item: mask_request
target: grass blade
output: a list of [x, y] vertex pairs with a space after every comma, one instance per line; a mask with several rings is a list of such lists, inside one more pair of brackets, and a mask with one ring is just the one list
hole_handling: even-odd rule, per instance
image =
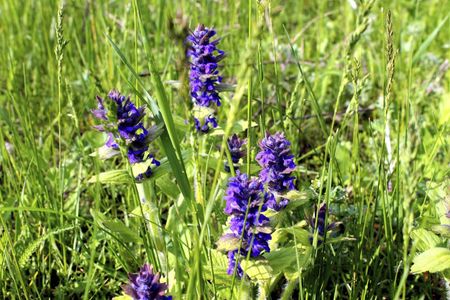
[[[143, 99], [149, 106], [154, 116], [155, 120], [159, 123], [164, 123], [165, 129], [161, 135], [161, 141], [174, 175], [176, 178], [184, 197], [190, 200], [191, 196], [191, 192], [189, 183], [182, 158], [181, 152], [177, 138], [175, 134], [175, 128], [172, 116], [168, 107], [167, 100], [159, 75], [155, 74], [152, 74], [152, 78], [158, 76], [156, 80], [158, 98], [159, 100], [157, 104], [147, 91], [143, 82], [137, 73], [126, 58], [123, 53], [114, 41], [107, 35], [108, 40], [120, 58], [135, 78], [142, 90]], [[161, 107], [157, 105], [162, 105], [162, 110], [160, 110]]]

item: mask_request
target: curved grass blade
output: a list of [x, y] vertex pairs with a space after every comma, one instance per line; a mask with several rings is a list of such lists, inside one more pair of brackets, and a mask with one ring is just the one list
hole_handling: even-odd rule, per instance
[[[131, 65], [117, 45], [114, 42], [108, 34], [107, 38], [115, 51], [121, 60], [132, 74], [142, 89], [142, 94], [138, 94], [139, 97], [148, 104], [155, 118], [156, 122], [165, 124], [165, 129], [160, 137], [165, 152], [172, 169], [173, 173], [176, 178], [184, 197], [190, 200], [191, 196], [191, 192], [189, 183], [182, 158], [181, 151], [179, 147], [179, 143], [175, 133], [175, 126], [168, 106], [167, 99], [158, 74], [151, 74], [156, 87], [156, 91], [158, 96], [158, 103], [152, 98], [145, 88], [145, 86], [138, 74]], [[154, 68], [150, 71], [154, 73]], [[156, 80], [155, 77], [159, 77]]]
[[291, 39], [287, 30], [285, 26], [283, 25], [284, 30], [290, 46], [293, 57], [294, 56], [296, 63], [298, 69], [305, 83], [306, 88], [312, 99], [313, 108], [318, 120], [320, 127], [322, 131], [325, 136], [328, 136], [328, 131], [323, 118], [321, 109], [316, 96], [313, 90], [309, 81], [305, 75], [301, 66], [297, 53], [294, 48], [292, 44]]

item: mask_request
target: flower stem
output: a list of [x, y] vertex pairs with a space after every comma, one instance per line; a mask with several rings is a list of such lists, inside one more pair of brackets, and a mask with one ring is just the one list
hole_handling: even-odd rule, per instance
[[268, 299], [269, 294], [269, 281], [259, 281], [258, 284], [258, 300], [264, 300]]
[[151, 184], [150, 186], [150, 181], [145, 181], [141, 183], [136, 183], [136, 185], [140, 201], [141, 201], [143, 215], [145, 219], [148, 226], [148, 229], [156, 246], [159, 251], [164, 251], [165, 245], [164, 240], [161, 229], [161, 222], [159, 216], [158, 208], [156, 204], [153, 200], [154, 199]]

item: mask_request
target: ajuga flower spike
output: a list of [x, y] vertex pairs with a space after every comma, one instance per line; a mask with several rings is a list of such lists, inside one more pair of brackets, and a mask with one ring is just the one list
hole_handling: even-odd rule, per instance
[[[108, 131], [108, 139], [105, 146], [115, 150], [119, 150], [119, 140], [123, 141], [127, 148], [128, 161], [132, 164], [140, 163], [149, 160], [153, 165], [157, 166], [161, 163], [154, 158], [152, 154], [148, 153], [149, 148], [149, 144], [153, 137], [151, 133], [144, 126], [142, 120], [145, 114], [145, 106], [137, 108], [129, 97], [122, 96], [119, 92], [112, 90], [107, 97], [116, 104], [112, 114], [109, 115], [102, 98], [97, 96], [98, 105], [97, 109], [92, 110], [93, 115], [102, 121], [106, 121], [106, 125], [101, 125], [94, 127], [101, 131]], [[142, 180], [151, 176], [152, 172], [150, 165], [146, 171], [136, 176], [136, 180]]]
[[[317, 231], [318, 237], [318, 245], [322, 244], [323, 240], [329, 231], [333, 232], [334, 235], [338, 235], [344, 232], [345, 227], [342, 222], [329, 222], [327, 225], [327, 214], [328, 208], [325, 202], [322, 202], [319, 207], [315, 206], [313, 216], [309, 220], [310, 227], [312, 235]], [[313, 236], [309, 236], [311, 244], [313, 243]]]
[[247, 174], [242, 174], [238, 171], [236, 177], [230, 178], [225, 198], [226, 202], [225, 213], [231, 216], [230, 221], [230, 233], [226, 233], [221, 239], [223, 241], [235, 241], [235, 246], [228, 254], [229, 261], [228, 274], [233, 274], [235, 269], [238, 276], [242, 278], [243, 272], [239, 262], [240, 258], [245, 258], [249, 253], [251, 257], [256, 257], [262, 254], [263, 251], [270, 252], [268, 242], [271, 238], [269, 223], [269, 219], [262, 214], [267, 209], [263, 195], [263, 184], [256, 178], [248, 178]]
[[219, 106], [221, 105], [219, 93], [216, 86], [223, 79], [219, 76], [218, 63], [225, 55], [224, 51], [220, 50], [216, 47], [220, 39], [210, 40], [216, 35], [216, 31], [203, 25], [198, 25], [195, 31], [186, 38], [190, 46], [187, 52], [190, 61], [190, 92], [194, 106], [194, 121], [196, 130], [205, 133], [211, 129], [217, 127], [217, 123], [212, 106], [213, 103]]
[[[228, 148], [230, 153], [231, 159], [232, 162], [235, 170], [239, 169], [239, 163], [240, 159], [244, 157], [246, 153], [245, 149], [243, 149], [243, 146], [247, 143], [246, 139], [242, 139], [238, 137], [235, 133], [232, 137], [228, 138], [227, 143]], [[230, 167], [227, 162], [226, 164], [225, 162], [225, 170], [230, 173]]]
[[144, 264], [138, 273], [132, 273], [128, 274], [129, 283], [123, 286], [122, 287], [125, 293], [130, 296], [135, 300], [171, 300], [173, 296], [166, 296], [167, 285], [164, 283], [160, 283], [160, 273], [153, 274], [153, 267], [148, 264]]
[[[261, 179], [267, 186], [268, 191], [267, 195], [268, 199], [268, 207], [277, 211], [283, 208], [287, 205], [288, 201], [289, 200], [278, 196], [296, 188], [294, 184], [295, 177], [291, 176], [296, 167], [293, 156], [290, 150], [290, 142], [285, 138], [283, 133], [278, 132], [273, 135], [266, 134], [266, 136], [259, 144], [261, 151], [257, 154], [256, 159], [262, 168], [259, 175]], [[277, 202], [277, 197], [281, 199]]]

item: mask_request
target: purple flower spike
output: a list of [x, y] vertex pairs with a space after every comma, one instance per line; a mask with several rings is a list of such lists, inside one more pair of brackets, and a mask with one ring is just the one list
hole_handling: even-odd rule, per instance
[[317, 212], [317, 209], [315, 209], [314, 214], [310, 221], [310, 225], [313, 231], [317, 230], [320, 237], [324, 237], [326, 228], [325, 220], [327, 211], [327, 207], [326, 203], [322, 203]]
[[[313, 217], [309, 219], [311, 230], [312, 235], [316, 230], [319, 236], [318, 245], [321, 245], [323, 239], [327, 233], [327, 232], [332, 231], [334, 236], [343, 233], [345, 229], [345, 227], [342, 222], [332, 222], [327, 225], [326, 218], [328, 207], [327, 209], [327, 205], [324, 201], [319, 207], [319, 209], [315, 206]], [[313, 243], [313, 237], [310, 237], [310, 242]]]
[[231, 251], [228, 253], [229, 263], [228, 274], [232, 275], [235, 269], [237, 276], [241, 277], [243, 273], [239, 260], [242, 256], [245, 258], [249, 253], [251, 257], [256, 257], [262, 254], [262, 252], [270, 252], [268, 242], [271, 238], [268, 218], [262, 214], [267, 208], [263, 196], [263, 184], [256, 178], [248, 178], [247, 174], [242, 174], [238, 171], [236, 177], [230, 178], [225, 197], [226, 203], [225, 213], [231, 216], [230, 221], [230, 227], [231, 233], [226, 233], [227, 237], [233, 237], [240, 241], [241, 247]]
[[281, 194], [291, 190], [295, 189], [294, 183], [295, 177], [290, 176], [296, 167], [293, 156], [290, 150], [290, 142], [285, 138], [283, 133], [279, 132], [273, 135], [266, 134], [266, 136], [259, 144], [261, 151], [257, 154], [256, 159], [262, 168], [259, 175], [261, 179], [268, 187], [267, 199], [269, 208], [278, 211], [285, 207], [288, 203], [288, 199], [282, 198], [278, 203], [274, 194]]
[[167, 284], [161, 283], [159, 281], [160, 277], [159, 273], [154, 274], [152, 266], [148, 264], [144, 264], [138, 273], [128, 273], [129, 283], [122, 286], [122, 288], [126, 294], [130, 296], [135, 300], [171, 300], [173, 296], [166, 296]]
[[[158, 166], [159, 162], [154, 157], [148, 153], [150, 140], [150, 136], [149, 132], [143, 125], [142, 119], [145, 115], [145, 105], [137, 108], [131, 100], [118, 92], [112, 89], [108, 96], [115, 104], [115, 121], [109, 120], [106, 114], [107, 111], [104, 105], [104, 100], [97, 96], [98, 105], [98, 109], [92, 111], [95, 117], [110, 122], [109, 124], [96, 126], [98, 130], [103, 131], [113, 128], [117, 130], [116, 133], [108, 132], [108, 139], [105, 145], [118, 151], [119, 147], [117, 140], [122, 139], [125, 143], [127, 147], [127, 154], [130, 164], [140, 163], [152, 159], [151, 163]], [[150, 166], [145, 172], [137, 176], [135, 180], [142, 180], [151, 176], [152, 172]]]
[[216, 128], [218, 124], [216, 118], [212, 115], [205, 117], [204, 120], [203, 125], [201, 122], [198, 118], [194, 117], [194, 123], [195, 127], [198, 132], [206, 133], [209, 132], [210, 128]]
[[[228, 138], [227, 143], [228, 148], [230, 152], [232, 162], [235, 170], [239, 168], [238, 162], [239, 164], [240, 159], [244, 157], [246, 153], [245, 149], [243, 149], [243, 146], [247, 143], [246, 139], [240, 139], [235, 133], [232, 137]], [[226, 162], [225, 165], [225, 171], [230, 172], [230, 167], [228, 166], [228, 162]]]
[[248, 142], [244, 139], [240, 139], [235, 133], [231, 138], [229, 138], [227, 142], [233, 163], [238, 163], [241, 158], [245, 156], [246, 152], [241, 148]]
[[[190, 45], [187, 54], [191, 62], [189, 78], [190, 78], [190, 91], [194, 106], [209, 107], [214, 103], [218, 106], [221, 106], [220, 97], [216, 86], [223, 79], [219, 76], [218, 63], [225, 55], [224, 51], [220, 50], [216, 47], [220, 39], [212, 40], [210, 39], [217, 34], [215, 31], [203, 25], [198, 25], [195, 31], [187, 37], [187, 41]], [[211, 128], [217, 127], [217, 122], [212, 115], [202, 116], [203, 121], [194, 116], [195, 127], [198, 132], [206, 133]]]
[[237, 262], [238, 257], [236, 257], [238, 250], [234, 250], [228, 252], [229, 265], [227, 270], [227, 274], [232, 275], [235, 271], [236, 268], [236, 274], [238, 278], [242, 278], [243, 274], [243, 270], [238, 261]]

